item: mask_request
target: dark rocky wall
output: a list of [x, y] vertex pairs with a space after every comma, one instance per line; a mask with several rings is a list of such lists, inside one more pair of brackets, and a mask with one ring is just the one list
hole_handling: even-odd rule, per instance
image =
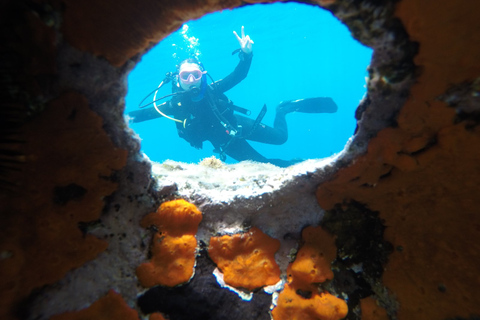
[[[150, 175], [150, 164], [138, 157], [139, 142], [131, 138], [123, 120], [125, 77], [144, 52], [188, 20], [216, 10], [237, 7], [246, 3], [239, 1], [135, 1], [5, 0], [0, 3], [2, 100], [0, 117], [0, 318], [5, 319], [48, 319], [50, 315], [85, 307], [115, 288], [132, 308], [140, 289], [133, 270], [143, 261], [146, 243], [139, 222], [142, 216], [156, 208], [161, 200], [175, 197], [175, 188], [155, 192]], [[359, 128], [350, 148], [318, 182], [317, 197], [321, 207], [328, 211], [321, 225], [337, 236], [339, 253], [337, 278], [348, 280], [351, 268], [360, 262], [372, 269], [356, 280], [356, 289], [333, 281], [331, 291], [351, 293], [349, 319], [466, 319], [480, 315], [479, 239], [480, 149], [479, 104], [480, 86], [480, 5], [474, 1], [339, 1], [317, 1], [347, 24], [356, 38], [375, 49], [368, 85], [369, 98], [363, 101], [357, 112]], [[48, 303], [75, 279], [86, 284], [74, 293], [68, 291], [60, 304]], [[359, 232], [373, 224], [371, 235], [363, 235], [361, 245], [352, 245], [346, 230]], [[374, 254], [362, 254], [373, 251], [372, 244], [386, 246]], [[101, 290], [88, 283], [101, 283]], [[384, 308], [370, 302], [372, 298]], [[203, 259], [201, 265], [211, 266]]]

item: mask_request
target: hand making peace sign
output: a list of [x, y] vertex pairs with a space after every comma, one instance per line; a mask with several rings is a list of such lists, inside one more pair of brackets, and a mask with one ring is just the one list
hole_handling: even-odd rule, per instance
[[239, 42], [242, 51], [246, 54], [250, 54], [252, 51], [252, 44], [254, 43], [247, 34], [245, 37], [244, 26], [242, 26], [241, 31], [241, 33], [242, 37], [240, 38], [236, 32], [237, 31], [233, 31], [234, 34]]

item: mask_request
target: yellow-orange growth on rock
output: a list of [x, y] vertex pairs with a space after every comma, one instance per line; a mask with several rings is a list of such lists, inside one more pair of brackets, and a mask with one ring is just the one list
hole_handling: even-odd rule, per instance
[[209, 253], [210, 257], [217, 265], [224, 275], [224, 281], [231, 286], [251, 290], [261, 287], [276, 284], [280, 279], [280, 270], [275, 261], [274, 255], [280, 246], [279, 240], [270, 237], [254, 226], [248, 232], [241, 234], [219, 236], [210, 238]]
[[141, 264], [136, 270], [137, 276], [141, 284], [145, 287], [151, 287], [157, 285], [174, 286], [188, 281], [193, 275], [194, 271], [197, 241], [195, 237], [199, 224], [202, 218], [202, 214], [195, 206], [182, 199], [164, 202], [156, 212], [150, 214], [143, 218], [141, 224], [143, 227], [156, 226], [159, 230], [154, 236], [151, 249], [152, 257], [150, 262]]
[[273, 309], [272, 314], [274, 320], [336, 320], [344, 318], [348, 312], [348, 307], [345, 301], [334, 296], [327, 292], [319, 293], [318, 284], [328, 280], [333, 279], [333, 273], [331, 269], [331, 264], [336, 256], [335, 238], [320, 227], [307, 227], [302, 232], [302, 236], [304, 243], [298, 252], [295, 261], [289, 265], [287, 270], [288, 282], [279, 296], [277, 302], [277, 306]]
[[294, 262], [290, 264], [287, 271], [289, 283], [300, 289], [305, 289], [314, 283], [321, 283], [327, 280], [333, 279], [333, 273], [331, 269], [331, 262], [335, 259], [336, 253], [335, 238], [320, 227], [307, 227], [302, 232], [302, 236], [304, 243], [298, 252]]
[[316, 291], [311, 292], [311, 296], [307, 298], [297, 294], [296, 290], [286, 283], [284, 290], [280, 294], [277, 301], [277, 306], [273, 309], [272, 314], [274, 320], [338, 320], [344, 318], [348, 312], [347, 304], [342, 300], [326, 292], [320, 293]]

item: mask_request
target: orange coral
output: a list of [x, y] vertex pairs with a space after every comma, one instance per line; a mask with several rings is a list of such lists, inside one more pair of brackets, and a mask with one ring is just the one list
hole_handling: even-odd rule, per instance
[[193, 276], [195, 261], [197, 242], [195, 235], [202, 217], [201, 213], [195, 206], [182, 199], [163, 203], [156, 212], [150, 214], [143, 218], [141, 224], [144, 228], [155, 224], [159, 231], [154, 236], [151, 250], [152, 258], [150, 262], [141, 264], [136, 270], [137, 276], [141, 284], [145, 287], [151, 287], [157, 285], [174, 286], [186, 282]]
[[138, 320], [138, 314], [134, 309], [130, 308], [119, 294], [112, 290], [110, 290], [107, 295], [101, 298], [95, 302], [89, 307], [80, 311], [68, 312], [58, 315], [52, 316], [49, 320], [106, 320], [115, 319], [134, 320]]
[[157, 285], [174, 286], [186, 282], [192, 277], [195, 264], [195, 254], [197, 243], [195, 237], [191, 235], [187, 235], [180, 237], [163, 236], [157, 233], [154, 237], [152, 251], [153, 257], [149, 263], [145, 263], [139, 266], [136, 271], [138, 279], [144, 287], [151, 287]]
[[348, 307], [345, 301], [335, 297], [327, 292], [318, 293], [318, 288], [316, 284], [333, 279], [333, 273], [331, 269], [331, 262], [336, 258], [336, 253], [335, 238], [320, 227], [307, 227], [302, 232], [302, 236], [304, 243], [298, 252], [295, 261], [287, 268], [288, 279], [288, 283], [280, 294], [278, 299], [277, 306], [273, 309], [272, 314], [274, 320], [293, 320], [297, 319], [308, 320], [312, 319], [327, 320], [336, 320], [344, 318], [348, 312]]
[[274, 320], [336, 320], [344, 318], [348, 312], [347, 304], [342, 300], [328, 293], [319, 293], [315, 291], [311, 292], [311, 297], [307, 298], [301, 296], [290, 285], [286, 284], [284, 289], [280, 294], [277, 301], [277, 306], [273, 309], [272, 314]]
[[336, 249], [333, 237], [320, 227], [307, 227], [302, 232], [302, 236], [305, 242], [297, 254], [294, 262], [290, 264], [287, 271], [290, 283], [294, 285], [298, 288], [304, 288], [313, 283], [321, 283], [327, 280], [333, 279], [333, 273], [331, 269], [331, 262], [336, 258]]
[[163, 203], [157, 211], [146, 216], [142, 219], [141, 224], [142, 227], [146, 228], [153, 225], [157, 227], [162, 233], [166, 233], [171, 236], [179, 236], [187, 234], [195, 235], [199, 224], [202, 219], [202, 214], [195, 206], [182, 199], [179, 199]]
[[254, 227], [244, 234], [226, 235], [219, 237], [213, 237], [210, 239], [209, 252], [210, 257], [217, 265], [224, 275], [224, 281], [231, 286], [251, 290], [261, 287], [274, 284], [280, 281], [280, 270], [275, 261], [274, 255], [280, 246], [279, 240], [274, 239], [263, 233], [260, 229]]

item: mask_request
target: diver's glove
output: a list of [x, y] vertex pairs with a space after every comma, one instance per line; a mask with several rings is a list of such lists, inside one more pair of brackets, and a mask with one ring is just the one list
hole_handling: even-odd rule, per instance
[[245, 35], [244, 26], [242, 26], [241, 31], [241, 33], [242, 37], [240, 38], [236, 32], [237, 31], [233, 31], [234, 34], [239, 42], [242, 52], [248, 55], [252, 53], [252, 45], [255, 43], [250, 38], [248, 35]]
[[202, 149], [203, 147], [203, 142], [199, 141], [194, 141], [196, 142], [191, 141], [193, 142], [190, 142], [190, 145], [195, 148], [198, 149]]

